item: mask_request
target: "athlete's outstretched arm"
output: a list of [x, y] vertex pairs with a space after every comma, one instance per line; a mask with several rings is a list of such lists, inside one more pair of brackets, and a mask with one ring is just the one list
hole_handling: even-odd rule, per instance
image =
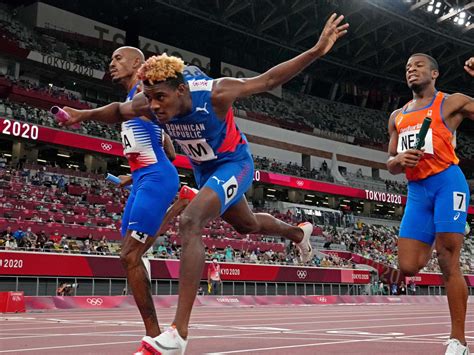
[[332, 14], [326, 23], [317, 43], [313, 47], [299, 55], [270, 69], [266, 72], [256, 77], [239, 79], [233, 78], [227, 78], [217, 79], [215, 82], [212, 95], [213, 105], [223, 110], [228, 109], [237, 98], [268, 91], [287, 82], [316, 60], [326, 54], [333, 46], [336, 41], [347, 33], [348, 24], [341, 24], [344, 18], [341, 14], [338, 18], [336, 14]]
[[70, 116], [69, 120], [59, 125], [70, 126], [74, 124], [89, 120], [102, 122], [110, 124], [117, 123], [137, 117], [150, 117], [150, 111], [148, 108], [148, 101], [142, 92], [136, 95], [135, 95], [132, 101], [124, 102], [125, 103], [115, 102], [99, 108], [87, 110], [79, 110], [68, 107], [63, 108]]
[[474, 77], [474, 57], [470, 57], [465, 63], [464, 68], [468, 74]]
[[402, 153], [397, 153], [398, 139], [398, 132], [395, 125], [395, 119], [399, 113], [400, 109], [393, 112], [389, 118], [388, 127], [390, 138], [388, 149], [389, 157], [387, 161], [387, 168], [390, 173], [394, 175], [402, 173], [405, 171], [405, 167], [415, 167], [418, 163], [420, 159], [423, 155], [423, 151], [419, 150], [413, 149], [408, 150]]

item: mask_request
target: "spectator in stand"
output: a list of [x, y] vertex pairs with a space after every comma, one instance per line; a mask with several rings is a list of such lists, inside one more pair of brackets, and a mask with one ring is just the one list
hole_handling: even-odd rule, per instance
[[48, 240], [45, 230], [42, 230], [38, 235], [36, 241], [35, 248], [43, 250], [45, 245]]
[[233, 248], [229, 245], [225, 248], [224, 254], [225, 252], [225, 261], [228, 262], [233, 262], [234, 260], [234, 252]]
[[15, 238], [16, 243], [19, 248], [23, 248], [24, 246], [24, 239], [25, 233], [22, 228], [21, 225], [13, 234], [14, 240]]

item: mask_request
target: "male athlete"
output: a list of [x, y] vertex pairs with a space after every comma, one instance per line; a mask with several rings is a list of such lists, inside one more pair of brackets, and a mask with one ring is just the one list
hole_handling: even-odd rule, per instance
[[[123, 187], [133, 181], [133, 187], [126, 204], [122, 218], [122, 234], [124, 238], [122, 244], [120, 257], [127, 274], [128, 285], [131, 289], [144, 323], [147, 336], [153, 337], [161, 334], [152, 297], [150, 282], [142, 257], [155, 241], [155, 236], [164, 232], [169, 221], [183, 210], [193, 196], [183, 196], [184, 191], [176, 203], [167, 211], [175, 196], [179, 186], [179, 179], [175, 167], [169, 162], [175, 158], [175, 152], [170, 139], [159, 127], [145, 118], [135, 117], [130, 120], [122, 123], [121, 132], [124, 154], [127, 158], [132, 172], [132, 178], [121, 177]], [[138, 70], [144, 62], [144, 55], [139, 49], [132, 47], [122, 47], [114, 51], [109, 67], [112, 81], [121, 85], [128, 91], [127, 101], [131, 100], [138, 90], [139, 81], [137, 77]], [[149, 354], [142, 346], [135, 354]]]
[[[406, 276], [415, 276], [430, 260], [432, 247], [436, 249], [446, 289], [451, 317], [452, 328], [446, 354], [469, 354], [465, 338], [465, 320], [467, 304], [467, 287], [461, 272], [459, 263], [460, 253], [463, 243], [465, 226], [469, 201], [469, 190], [465, 177], [457, 165], [459, 161], [454, 151], [456, 130], [462, 121], [466, 117], [474, 120], [474, 99], [459, 93], [448, 95], [436, 90], [435, 83], [439, 75], [438, 65], [435, 59], [425, 54], [417, 53], [410, 57], [406, 65], [406, 81], [413, 94], [413, 100], [391, 114], [388, 125], [390, 135], [388, 169], [393, 174], [405, 173], [408, 180], [408, 198], [404, 215], [401, 224], [398, 246], [398, 255], [400, 270]], [[415, 149], [417, 135], [425, 117], [430, 117], [432, 122], [422, 150]], [[474, 77], [474, 57], [465, 62], [465, 70]]]
[[71, 117], [67, 125], [90, 119], [112, 122], [119, 122], [134, 116], [156, 117], [159, 125], [180, 145], [191, 160], [196, 181], [200, 191], [182, 214], [179, 228], [182, 244], [178, 306], [172, 327], [157, 337], [145, 336], [141, 343], [156, 354], [183, 354], [187, 343], [188, 326], [192, 308], [203, 271], [205, 253], [201, 237], [204, 226], [213, 219], [220, 216], [242, 234], [252, 233], [283, 236], [297, 243], [302, 261], [307, 263], [312, 257], [310, 238], [313, 228], [309, 222], [292, 227], [268, 214], [251, 212], [244, 194], [252, 183], [254, 166], [246, 138], [235, 125], [232, 108], [232, 104], [236, 99], [268, 91], [287, 82], [317, 59], [326, 54], [338, 39], [347, 33], [348, 24], [340, 25], [344, 17], [333, 14], [328, 20], [316, 45], [298, 56], [274, 67], [257, 77], [236, 79], [227, 77], [213, 80], [197, 72], [196, 79], [185, 81], [183, 74], [184, 64], [179, 58], [164, 55], [152, 57], [139, 69], [139, 78], [143, 84], [144, 92], [136, 95], [131, 103], [114, 103], [98, 109], [82, 111], [67, 109]]

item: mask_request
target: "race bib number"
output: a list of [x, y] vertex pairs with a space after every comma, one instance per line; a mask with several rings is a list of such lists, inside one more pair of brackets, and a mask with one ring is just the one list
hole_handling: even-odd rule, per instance
[[239, 185], [234, 175], [229, 180], [222, 185], [225, 195], [225, 200], [224, 204], [227, 205], [230, 201], [234, 199], [234, 198], [237, 194]]
[[175, 140], [180, 146], [188, 157], [194, 161], [202, 162], [216, 159], [217, 157], [213, 150], [204, 138], [203, 139], [189, 140]]
[[139, 147], [137, 146], [134, 134], [133, 129], [122, 129], [121, 134], [122, 143], [124, 150], [124, 154], [136, 153], [140, 151]]
[[453, 210], [455, 211], [466, 212], [466, 194], [462, 192], [455, 192], [457, 191], [453, 192]]
[[[412, 130], [404, 132], [399, 134], [398, 140], [397, 153], [402, 153], [406, 151], [411, 149], [415, 149], [416, 143], [418, 139], [419, 129], [417, 130]], [[425, 138], [425, 145], [421, 148], [424, 148], [426, 154], [434, 154], [432, 135], [432, 129], [429, 129]]]

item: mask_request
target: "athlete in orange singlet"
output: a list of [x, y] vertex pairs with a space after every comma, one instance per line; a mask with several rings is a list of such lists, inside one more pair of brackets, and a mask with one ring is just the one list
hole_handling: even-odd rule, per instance
[[[432, 247], [436, 248], [448, 299], [452, 328], [446, 354], [469, 354], [465, 338], [465, 320], [467, 305], [467, 286], [460, 269], [459, 260], [464, 238], [464, 231], [469, 200], [469, 190], [465, 177], [457, 165], [459, 161], [454, 151], [456, 142], [456, 130], [464, 118], [474, 119], [474, 99], [459, 93], [449, 95], [436, 90], [435, 83], [439, 74], [438, 65], [435, 59], [425, 54], [417, 53], [410, 57], [406, 66], [406, 81], [413, 94], [413, 100], [391, 114], [388, 126], [390, 136], [388, 170], [393, 174], [405, 173], [408, 180], [408, 199], [401, 225], [398, 243], [398, 254], [400, 270], [406, 276], [414, 276], [426, 265], [431, 256]], [[422, 150], [415, 149], [418, 132], [425, 117], [430, 117], [432, 122]], [[465, 71], [474, 77], [474, 56], [465, 62]]]

